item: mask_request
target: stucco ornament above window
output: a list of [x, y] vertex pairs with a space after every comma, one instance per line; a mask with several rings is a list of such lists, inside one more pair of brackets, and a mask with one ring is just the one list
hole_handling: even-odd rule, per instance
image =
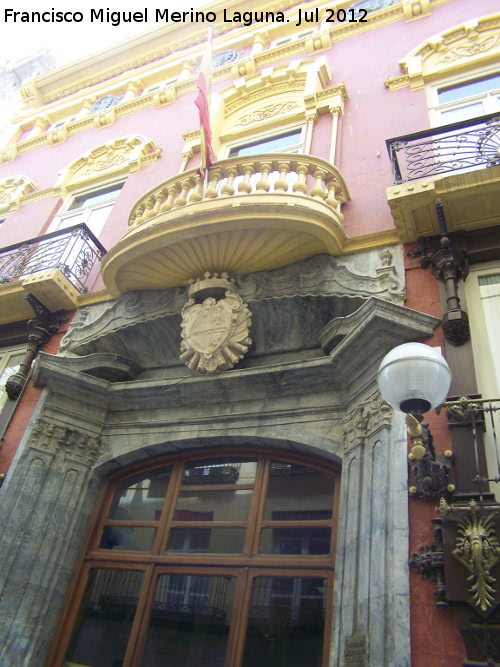
[[402, 76], [398, 77], [389, 76], [385, 83], [387, 88], [396, 88], [409, 85], [413, 88], [420, 88], [426, 84], [453, 74], [458, 71], [462, 72], [466, 69], [474, 70], [492, 63], [494, 59], [500, 57], [500, 12], [456, 26], [438, 35], [433, 36], [413, 49], [406, 57], [399, 62]]
[[20, 205], [22, 197], [35, 189], [35, 184], [26, 176], [20, 175], [18, 176], [9, 177], [0, 182], [0, 213], [4, 213], [15, 209]]
[[55, 187], [63, 190], [72, 190], [83, 185], [106, 180], [139, 171], [142, 165], [156, 160], [159, 156], [161, 151], [157, 148], [153, 142], [140, 135], [132, 135], [118, 138], [94, 148], [77, 159], [61, 172]]

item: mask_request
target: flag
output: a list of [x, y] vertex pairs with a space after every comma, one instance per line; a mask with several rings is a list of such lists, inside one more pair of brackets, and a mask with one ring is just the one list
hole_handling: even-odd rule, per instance
[[201, 163], [198, 172], [203, 179], [206, 172], [211, 166], [211, 138], [210, 113], [211, 75], [213, 43], [213, 32], [211, 24], [209, 29], [207, 46], [201, 64], [197, 82], [198, 92], [195, 103], [199, 111], [201, 142]]

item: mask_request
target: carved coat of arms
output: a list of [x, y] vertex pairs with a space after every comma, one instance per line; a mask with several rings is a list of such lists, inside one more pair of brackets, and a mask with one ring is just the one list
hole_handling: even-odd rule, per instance
[[249, 329], [251, 322], [251, 314], [247, 306], [236, 292], [226, 290], [224, 298], [218, 300], [213, 297], [206, 298], [202, 303], [198, 303], [191, 297], [182, 310], [181, 353], [180, 358], [191, 370], [197, 370], [201, 373], [229, 370], [245, 355], [251, 342], [249, 335]]

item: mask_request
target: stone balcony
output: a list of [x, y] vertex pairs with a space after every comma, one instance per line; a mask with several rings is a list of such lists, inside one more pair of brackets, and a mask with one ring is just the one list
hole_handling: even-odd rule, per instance
[[136, 289], [162, 289], [183, 285], [207, 272], [250, 273], [277, 268], [320, 253], [339, 255], [343, 253], [347, 238], [342, 223], [341, 205], [350, 199], [347, 185], [338, 169], [323, 159], [304, 155], [274, 153], [262, 155], [229, 158], [212, 165], [206, 182], [193, 170], [176, 175], [148, 192], [134, 205], [129, 218], [129, 230], [105, 257], [102, 271], [104, 282], [114, 297]]

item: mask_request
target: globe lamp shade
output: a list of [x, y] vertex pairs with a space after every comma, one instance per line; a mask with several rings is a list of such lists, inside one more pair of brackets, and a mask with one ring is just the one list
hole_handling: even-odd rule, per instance
[[423, 414], [441, 404], [447, 395], [451, 381], [451, 372], [447, 363], [440, 351], [420, 343], [407, 343], [393, 349], [385, 356], [380, 365], [377, 378], [380, 392], [389, 405], [408, 414]]

